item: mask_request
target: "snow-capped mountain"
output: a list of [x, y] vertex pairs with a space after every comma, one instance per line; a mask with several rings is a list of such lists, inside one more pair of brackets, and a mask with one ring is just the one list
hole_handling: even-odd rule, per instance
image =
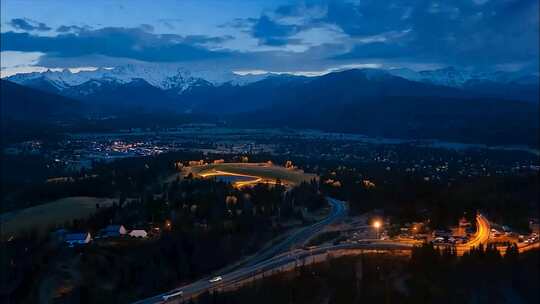
[[[73, 74], [70, 70], [38, 72], [14, 75], [6, 79], [19, 84], [57, 93], [68, 88], [78, 86], [89, 81], [103, 81], [107, 83], [114, 82], [121, 84], [125, 84], [137, 79], [142, 79], [158, 89], [174, 91], [179, 94], [195, 87], [218, 86], [228, 83], [234, 85], [242, 86], [264, 79], [274, 74], [240, 75], [229, 71], [197, 70], [191, 71], [182, 67], [165, 65], [135, 65], [131, 64], [112, 68], [100, 68], [93, 71], [81, 71]], [[519, 72], [475, 72], [457, 69], [453, 67], [448, 67], [442, 69], [418, 71], [403, 68], [384, 70], [373, 69], [370, 73], [370, 77], [379, 77], [387, 73], [410, 80], [445, 86], [462, 88], [469, 83], [482, 83], [487, 82], [508, 84], [513, 83], [531, 85], [538, 85], [538, 75], [532, 75]]]
[[78, 86], [89, 81], [98, 82], [104, 81], [105, 83], [115, 82], [119, 84], [125, 84], [131, 82], [136, 79], [143, 79], [151, 85], [162, 90], [173, 90], [180, 94], [185, 91], [193, 87], [204, 86], [217, 86], [226, 83], [230, 83], [234, 85], [245, 85], [255, 81], [264, 79], [267, 75], [238, 75], [232, 72], [222, 71], [190, 71], [181, 67], [169, 66], [126, 65], [113, 68], [100, 68], [93, 71], [82, 71], [74, 73], [66, 69], [62, 71], [54, 71], [38, 72], [14, 75], [6, 79], [19, 84], [42, 89], [61, 91], [73, 87]]
[[428, 82], [430, 83], [454, 87], [459, 86], [465, 82], [465, 76], [458, 73], [453, 69], [449, 70], [441, 69], [443, 70], [423, 71], [416, 71], [406, 68], [397, 68], [395, 69], [390, 69], [389, 72], [393, 75], [401, 77], [410, 80], [415, 81]]
[[501, 71], [489, 72], [475, 72], [464, 70], [460, 70], [453, 67], [442, 68], [442, 69], [419, 71], [415, 71], [405, 68], [391, 69], [387, 71], [393, 75], [408, 79], [408, 80], [417, 81], [452, 87], [463, 87], [470, 82], [478, 83], [489, 82], [507, 84], [513, 83], [520, 84], [538, 84], [538, 75], [532, 75], [519, 72], [505, 72]]
[[[151, 100], [150, 95], [143, 92], [150, 92], [164, 102], [170, 104], [177, 103], [189, 108], [197, 104], [205, 104], [207, 100], [217, 98], [222, 102], [224, 98], [235, 101], [237, 88], [253, 89], [253, 99], [260, 98], [259, 84], [263, 86], [282, 85], [290, 80], [313, 81], [318, 78], [329, 79], [340, 73], [331, 73], [317, 77], [296, 76], [291, 74], [277, 74], [271, 73], [256, 75], [241, 75], [228, 71], [191, 71], [181, 67], [165, 65], [125, 65], [113, 68], [100, 68], [93, 71], [84, 71], [73, 73], [68, 70], [60, 71], [48, 71], [41, 73], [17, 74], [6, 79], [15, 83], [44, 91], [94, 103], [115, 102], [119, 99], [127, 99], [138, 100], [139, 95]], [[366, 79], [381, 83], [397, 78], [442, 87], [435, 90], [459, 89], [454, 93], [471, 97], [492, 98], [538, 102], [538, 75], [515, 72], [474, 72], [450, 68], [426, 71], [415, 71], [407, 69], [362, 69], [361, 73]], [[133, 88], [137, 89], [137, 97], [132, 94]], [[386, 87], [380, 87], [381, 92], [388, 91]], [[341, 72], [348, 74], [347, 70]]]

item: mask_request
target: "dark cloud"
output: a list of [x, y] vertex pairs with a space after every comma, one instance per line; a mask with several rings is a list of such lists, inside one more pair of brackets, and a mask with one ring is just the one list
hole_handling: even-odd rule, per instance
[[373, 58], [385, 58], [396, 59], [400, 58], [409, 59], [413, 57], [421, 60], [434, 59], [432, 58], [419, 58], [414, 54], [412, 49], [406, 46], [400, 46], [398, 45], [390, 46], [386, 43], [380, 42], [373, 42], [375, 43], [370, 43], [358, 45], [354, 46], [353, 49], [343, 54], [338, 55], [333, 57], [333, 59], [343, 59], [348, 60], [352, 59]]
[[184, 43], [199, 45], [210, 44], [219, 44], [229, 40], [234, 39], [235, 38], [229, 35], [228, 35], [217, 37], [211, 37], [203, 35], [190, 35], [184, 37]]
[[[271, 10], [266, 10], [255, 18], [237, 18], [220, 25], [235, 37], [228, 36], [214, 37], [202, 35], [181, 36], [174, 34], [156, 34], [153, 27], [161, 30], [165, 28], [182, 31], [182, 22], [178, 19], [159, 19], [155, 25], [144, 25], [134, 28], [91, 28], [82, 26], [64, 25], [57, 28], [58, 37], [41, 37], [37, 31], [48, 30], [48, 25], [26, 19], [13, 19], [9, 24], [18, 31], [1, 33], [2, 50], [37, 51], [48, 54], [40, 60], [75, 60], [79, 58], [92, 56], [96, 61], [103, 57], [152, 62], [195, 61], [199, 59], [214, 59], [229, 63], [243, 65], [240, 61], [251, 63], [257, 62], [257, 66], [271, 64], [276, 66], [283, 62], [285, 68], [295, 66], [315, 68], [329, 63], [339, 65], [360, 62], [390, 62], [425, 63], [439, 65], [458, 65], [478, 67], [519, 64], [538, 65], [539, 49], [539, 0], [465, 0], [445, 1], [423, 0], [364, 0], [360, 1], [344, 0], [305, 0], [297, 4], [281, 6]], [[260, 46], [272, 46], [272, 54], [260, 49], [252, 51], [244, 46], [253, 44], [252, 39], [245, 39], [245, 33], [256, 39]], [[237, 53], [230, 51], [211, 51], [226, 45], [241, 50]], [[236, 38], [235, 43], [226, 43]]]
[[224, 28], [228, 27], [235, 28], [243, 30], [249, 29], [251, 32], [251, 28], [258, 20], [258, 18], [236, 18], [231, 21], [220, 25], [218, 27]]
[[[462, 0], [441, 2], [422, 0], [383, 1], [375, 0], [365, 0], [357, 2], [339, 1], [318, 1], [313, 4], [288, 5], [277, 8], [273, 13], [265, 15], [258, 19], [253, 28], [253, 36], [268, 44], [273, 41], [275, 45], [286, 44], [288, 38], [302, 30], [326, 24], [336, 26], [349, 36], [350, 50], [338, 56], [329, 54], [329, 58], [350, 60], [372, 58], [407, 58], [418, 61], [425, 60], [437, 61], [445, 64], [468, 65], [490, 65], [511, 62], [531, 62], [538, 65], [539, 25], [539, 5], [537, 0], [498, 0], [482, 1]], [[324, 13], [312, 18], [303, 18], [303, 24], [292, 26], [280, 24], [279, 20], [288, 17], [305, 17], [308, 12], [317, 6]], [[403, 33], [403, 35], [385, 35], [388, 33]]]
[[253, 24], [252, 29], [252, 36], [258, 38], [261, 44], [276, 46], [286, 45], [292, 41], [288, 38], [298, 32], [299, 30], [298, 26], [294, 25], [281, 24], [274, 21], [269, 17], [265, 15], [263, 15]]
[[259, 44], [273, 46], [281, 46], [293, 44], [303, 44], [302, 39], [291, 37], [301, 32], [316, 28], [328, 28], [329, 23], [324, 22], [323, 17], [325, 13], [325, 9], [318, 5], [303, 3], [299, 5], [286, 5], [278, 7], [272, 12], [263, 13], [259, 18], [235, 19], [233, 26], [239, 28], [248, 28], [251, 35], [259, 40]]
[[12, 19], [9, 23], [12, 27], [19, 30], [28, 31], [48, 31], [52, 29], [49, 27], [44, 23], [38, 22], [28, 19], [18, 18], [14, 18], [16, 19]]
[[320, 21], [336, 25], [341, 28], [344, 32], [354, 37], [359, 36], [364, 36], [375, 35], [384, 32], [396, 30], [402, 30], [408, 26], [408, 22], [403, 18], [410, 7], [403, 4], [405, 1], [401, 1], [397, 4], [389, 1], [368, 1], [359, 2], [358, 4], [349, 2], [331, 1], [326, 5], [326, 15]]
[[62, 25], [57, 28], [56, 31], [60, 33], [75, 32], [75, 33], [91, 29], [91, 27], [87, 26], [79, 26], [73, 25], [65, 26], [67, 25]]
[[38, 36], [27, 33], [6, 32], [1, 35], [1, 42], [2, 50], [20, 51], [27, 52], [33, 51], [44, 52], [47, 56], [60, 57], [74, 57], [92, 55], [99, 55], [111, 57], [127, 58], [144, 61], [157, 62], [187, 61], [223, 57], [229, 53], [211, 51], [199, 45], [204, 43], [221, 41], [230, 37], [182, 36], [169, 34], [164, 36], [151, 33], [141, 28], [117, 28], [109, 27], [95, 30], [82, 30], [75, 33], [65, 33], [52, 37]]

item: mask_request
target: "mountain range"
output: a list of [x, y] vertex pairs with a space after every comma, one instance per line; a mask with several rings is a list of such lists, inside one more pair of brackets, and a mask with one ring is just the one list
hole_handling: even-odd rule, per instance
[[443, 139], [448, 141], [494, 144], [523, 144], [538, 146], [538, 132], [539, 114], [538, 103], [500, 98], [484, 97], [480, 94], [474, 96], [473, 92], [455, 88], [408, 80], [403, 78], [370, 70], [350, 70], [325, 75], [291, 89], [284, 89], [279, 100], [262, 109], [243, 114], [238, 114], [232, 121], [241, 126], [305, 128], [339, 132], [364, 134], [375, 137], [421, 139]]
[[55, 71], [49, 70], [45, 72], [21, 73], [6, 78], [7, 80], [24, 85], [48, 89], [58, 93], [70, 88], [74, 88], [89, 81], [112, 82], [120, 84], [125, 84], [137, 79], [141, 79], [149, 83], [150, 85], [163, 90], [175, 90], [178, 94], [193, 87], [204, 85], [218, 86], [227, 83], [237, 85], [241, 85], [264, 79], [267, 75], [239, 75], [232, 72], [222, 71], [198, 71], [194, 72], [180, 67], [170, 66], [157, 66], [135, 65], [130, 64], [113, 68], [100, 68], [90, 71], [82, 71], [74, 73], [67, 69], [60, 71]]
[[[538, 125], [538, 76], [518, 73], [470, 73], [453, 68], [418, 72], [402, 69], [383, 70], [375, 69], [346, 70], [315, 77], [294, 76], [286, 74], [240, 75], [229, 73], [192, 72], [177, 68], [160, 69], [130, 65], [118, 68], [74, 73], [68, 71], [21, 74], [9, 77], [1, 82], [29, 90], [26, 95], [54, 94], [59, 102], [50, 102], [52, 108], [63, 104], [64, 100], [75, 101], [80, 114], [121, 115], [129, 117], [143, 113], [151, 115], [171, 114], [190, 115], [223, 121], [231, 125], [242, 126], [310, 128], [334, 131], [360, 133], [373, 136], [417, 138], [433, 138], [467, 142], [523, 144], [537, 145]], [[18, 97], [2, 94], [2, 104], [6, 99], [14, 102]], [[38, 98], [49, 102], [51, 98]]]
[[[123, 85], [136, 81], [144, 81], [149, 85], [165, 92], [173, 98], [177, 95], [190, 94], [192, 90], [197, 90], [201, 88], [228, 86], [245, 86], [269, 78], [298, 78], [305, 81], [319, 77], [305, 77], [286, 74], [266, 73], [254, 75], [241, 75], [228, 71], [200, 71], [192, 72], [180, 67], [133, 65], [126, 65], [113, 68], [102, 68], [92, 71], [81, 71], [74, 74], [68, 70], [39, 72], [13, 75], [5, 79], [19, 84], [62, 95], [83, 99], [87, 97], [96, 100], [93, 94], [100, 94], [100, 89], [109, 90], [108, 86], [116, 86], [116, 90], [121, 89]], [[472, 93], [476, 96], [480, 93], [487, 97], [502, 97], [515, 100], [538, 101], [539, 74], [531, 74], [520, 72], [472, 72], [449, 67], [443, 69], [420, 71], [414, 71], [406, 68], [382, 70], [374, 69], [364, 69], [365, 73], [372, 74], [387, 74], [413, 81], [455, 88]]]

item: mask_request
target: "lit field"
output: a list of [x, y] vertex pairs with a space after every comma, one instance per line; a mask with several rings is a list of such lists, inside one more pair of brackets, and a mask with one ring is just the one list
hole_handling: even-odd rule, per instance
[[1, 233], [2, 239], [35, 229], [39, 232], [44, 232], [47, 228], [56, 226], [72, 220], [84, 218], [92, 214], [96, 211], [96, 204], [99, 203], [101, 208], [112, 205], [112, 199], [106, 198], [84, 197], [70, 197], [55, 201], [16, 211], [5, 213], [0, 215], [0, 221], [2, 226]]
[[317, 178], [316, 175], [305, 173], [301, 170], [288, 169], [284, 167], [272, 165], [265, 163], [224, 163], [220, 164], [212, 164], [197, 166], [185, 167], [185, 173], [187, 174], [191, 173], [196, 177], [229, 176], [251, 177], [253, 179], [246, 181], [239, 181], [234, 183], [234, 185], [239, 187], [258, 183], [274, 183], [279, 178], [284, 185], [297, 185], [304, 181], [308, 182], [313, 179]]

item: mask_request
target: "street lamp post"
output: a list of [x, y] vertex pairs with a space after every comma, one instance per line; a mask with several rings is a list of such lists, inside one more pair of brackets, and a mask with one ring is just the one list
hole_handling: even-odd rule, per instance
[[379, 239], [379, 230], [381, 226], [381, 222], [378, 220], [376, 220], [373, 224], [373, 226], [376, 230], [376, 238]]

